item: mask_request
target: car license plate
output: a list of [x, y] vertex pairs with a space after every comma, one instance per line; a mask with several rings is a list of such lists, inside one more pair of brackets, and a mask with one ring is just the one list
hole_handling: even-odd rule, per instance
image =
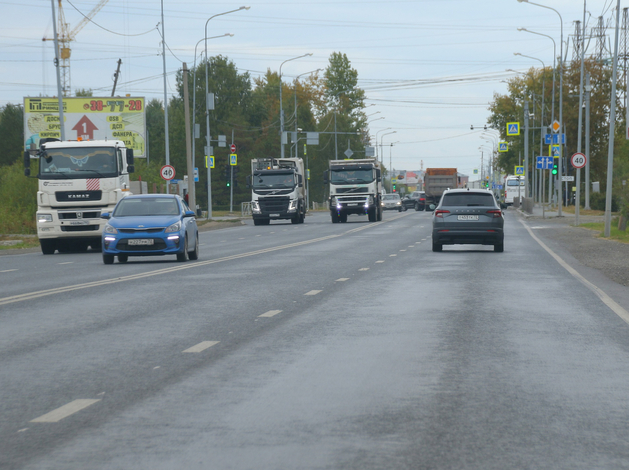
[[89, 225], [90, 222], [87, 220], [74, 220], [76, 221], [72, 221], [71, 220], [70, 225], [78, 226], [76, 225]]
[[459, 215], [458, 218], [458, 220], [479, 220], [479, 216], [477, 215]]
[[154, 240], [152, 239], [129, 239], [128, 241], [128, 245], [152, 245], [154, 244]]
[[356, 203], [350, 203], [346, 205], [350, 206], [357, 206], [360, 204]]
[[276, 214], [269, 214], [270, 217], [278, 217], [281, 215], [278, 213]]

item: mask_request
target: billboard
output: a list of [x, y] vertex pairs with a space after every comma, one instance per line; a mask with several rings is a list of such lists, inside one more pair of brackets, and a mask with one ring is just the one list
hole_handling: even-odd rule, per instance
[[[134, 157], [145, 157], [145, 146], [146, 126], [144, 98], [134, 97], [81, 97], [79, 98], [63, 98], [64, 128], [66, 140], [105, 140], [120, 140], [125, 142], [125, 146], [134, 150]], [[40, 138], [61, 138], [61, 128], [59, 122], [58, 98], [24, 97], [24, 147], [26, 151], [33, 142], [38, 149]]]

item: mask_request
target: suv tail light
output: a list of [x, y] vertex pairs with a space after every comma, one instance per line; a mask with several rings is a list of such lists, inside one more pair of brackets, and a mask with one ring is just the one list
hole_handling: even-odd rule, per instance
[[418, 200], [422, 201], [425, 201], [425, 198], [421, 198]]
[[494, 219], [502, 216], [502, 214], [501, 210], [489, 210], [488, 209], [487, 214], [492, 214]]
[[439, 217], [443, 218], [443, 214], [450, 213], [450, 211], [446, 210], [435, 210], [434, 215], [436, 216], [434, 217]]

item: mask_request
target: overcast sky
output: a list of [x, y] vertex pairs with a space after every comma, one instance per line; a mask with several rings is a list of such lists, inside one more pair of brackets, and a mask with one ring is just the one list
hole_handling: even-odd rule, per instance
[[[231, 33], [235, 36], [208, 40], [208, 55], [226, 55], [242, 72], [247, 71], [255, 77], [269, 70], [278, 71], [282, 61], [310, 52], [314, 55], [285, 63], [281, 69], [285, 82], [292, 82], [296, 76], [327, 66], [331, 52], [345, 53], [358, 73], [359, 84], [366, 92], [372, 143], [384, 141], [385, 163], [391, 158], [393, 168], [408, 170], [433, 167], [455, 167], [472, 178], [473, 170], [480, 167], [481, 151], [486, 155], [492, 150], [480, 131], [470, 131], [470, 126], [482, 127], [486, 123], [494, 93], [506, 93], [506, 80], [516, 74], [505, 69], [524, 71], [541, 65], [540, 61], [514, 56], [515, 52], [538, 58], [550, 67], [553, 62], [553, 42], [548, 38], [516, 30], [521, 27], [552, 36], [560, 47], [560, 16], [552, 10], [512, 0], [374, 0], [287, 1], [241, 0], [237, 3], [225, 2], [163, 0], [166, 45], [167, 94], [175, 94], [175, 74], [183, 62], [193, 65], [195, 45], [203, 38], [207, 18], [245, 5], [252, 8], [216, 17], [208, 22], [208, 37]], [[156, 27], [161, 20], [160, 0], [111, 0], [77, 33], [71, 45], [71, 89], [92, 89], [95, 96], [110, 96], [117, 59], [123, 59], [116, 93], [163, 100], [164, 93], [160, 35]], [[3, 26], [0, 35], [0, 105], [22, 102], [24, 96], [56, 96], [53, 41], [41, 41], [53, 37], [51, 0], [0, 0]], [[563, 40], [569, 42], [568, 61], [571, 57], [575, 21], [583, 18], [583, 0], [540, 0], [536, 2], [556, 9], [563, 19]], [[99, 4], [99, 0], [61, 0], [70, 32], [84, 18]], [[587, 0], [588, 28], [602, 15], [608, 23], [616, 6], [616, 0]], [[628, 0], [621, 1], [621, 8], [629, 6]], [[613, 41], [613, 29], [607, 32]]]

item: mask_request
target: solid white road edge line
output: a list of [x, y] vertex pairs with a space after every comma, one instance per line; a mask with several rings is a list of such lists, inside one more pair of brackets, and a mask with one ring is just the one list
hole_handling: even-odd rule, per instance
[[586, 279], [554, 252], [534, 234], [532, 230], [521, 220], [520, 221], [534, 240], [543, 248], [563, 267], [574, 277], [582, 283], [598, 296], [604, 304], [605, 304], [618, 316], [624, 321], [629, 324], [629, 312], [623, 308], [618, 304], [602, 290]]
[[55, 423], [73, 414], [98, 402], [102, 400], [98, 399], [77, 399], [63, 406], [41, 416], [30, 421], [34, 423], [40, 422], [41, 423]]

